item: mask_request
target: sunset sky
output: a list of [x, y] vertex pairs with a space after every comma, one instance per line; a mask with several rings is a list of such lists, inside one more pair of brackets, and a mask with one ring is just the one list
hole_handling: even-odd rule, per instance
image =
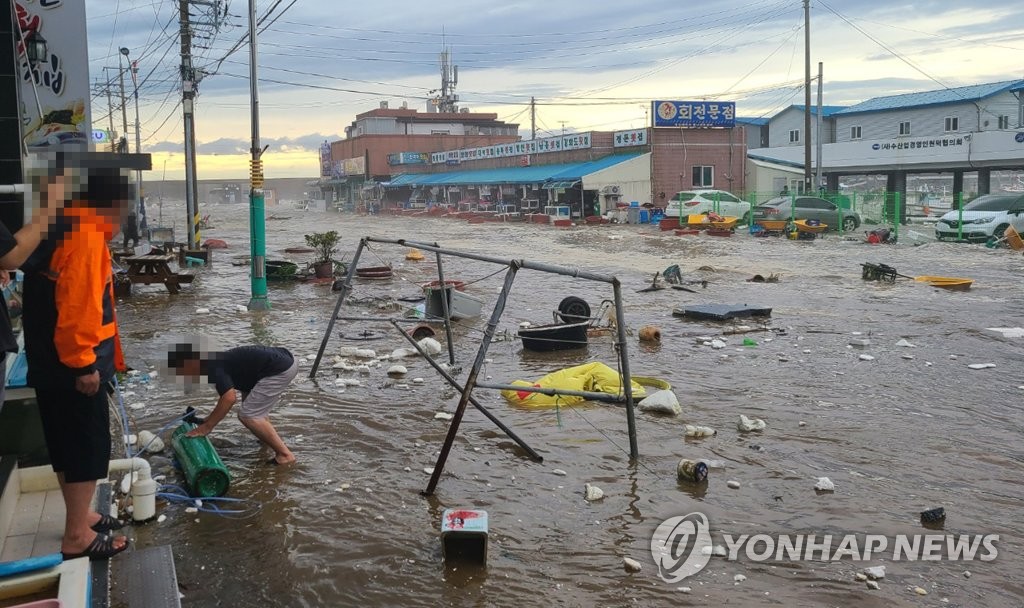
[[[432, 90], [440, 86], [438, 54], [447, 43], [459, 68], [459, 105], [520, 123], [520, 134], [529, 137], [529, 97], [537, 96], [538, 131], [543, 135], [572, 130], [609, 130], [644, 126], [649, 99], [709, 98], [736, 101], [740, 116], [770, 116], [791, 104], [803, 102], [803, 16], [801, 0], [722, 0], [712, 3], [668, 3], [645, 0], [612, 4], [580, 1], [435, 2], [344, 3], [333, 0], [257, 0], [257, 13], [263, 20], [259, 42], [262, 139], [270, 146], [264, 158], [266, 177], [315, 177], [318, 173], [317, 146], [325, 140], [337, 140], [354, 117], [385, 100], [423, 110]], [[824, 61], [825, 104], [850, 104], [875, 96], [1024, 77], [1024, 12], [1011, 0], [979, 2], [924, 0], [911, 3], [876, 0], [812, 1], [812, 62]], [[117, 66], [118, 47], [126, 46], [139, 61], [143, 150], [154, 154], [154, 171], [147, 179], [160, 179], [166, 162], [167, 179], [183, 178], [177, 11], [176, 0], [87, 0], [91, 80], [104, 79], [103, 66]], [[243, 178], [247, 173], [249, 134], [248, 46], [238, 42], [247, 29], [247, 1], [229, 0], [221, 27], [197, 27], [195, 64], [208, 72], [196, 103], [200, 179]], [[105, 127], [108, 113], [105, 95], [93, 98], [93, 122]], [[192, 9], [194, 21], [214, 21], [197, 6]]]

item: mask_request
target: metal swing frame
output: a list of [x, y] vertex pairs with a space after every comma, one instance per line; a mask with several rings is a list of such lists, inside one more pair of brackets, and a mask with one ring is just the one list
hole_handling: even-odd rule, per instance
[[[635, 413], [620, 282], [617, 277], [579, 269], [518, 259], [509, 259], [444, 248], [439, 245], [404, 239], [386, 239], [367, 236], [361, 239], [352, 258], [309, 376], [315, 378], [337, 320], [386, 322], [391, 324], [449, 384], [460, 392], [461, 396], [427, 487], [422, 493], [427, 496], [434, 493], [459, 430], [467, 405], [471, 404], [528, 453], [535, 461], [542, 462], [543, 458], [473, 397], [473, 389], [511, 390], [548, 395], [575, 396], [602, 402], [625, 404], [631, 461], [638, 459]], [[478, 378], [516, 276], [520, 270], [529, 270], [611, 284], [616, 316], [617, 341], [615, 345], [622, 378], [622, 393], [613, 394], [479, 382]], [[435, 253], [439, 284], [445, 286], [443, 257], [448, 256], [478, 261], [507, 267], [503, 285], [490, 316], [480, 345], [466, 380], [462, 385], [422, 350], [414, 338], [400, 324], [419, 321], [406, 319], [361, 317], [338, 317], [345, 299], [352, 293], [356, 269], [363, 252], [371, 243], [415, 248]], [[450, 365], [456, 364], [448, 298], [442, 297], [443, 321]]]

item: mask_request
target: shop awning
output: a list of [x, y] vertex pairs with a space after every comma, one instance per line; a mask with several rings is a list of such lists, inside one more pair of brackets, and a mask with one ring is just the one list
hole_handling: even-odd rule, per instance
[[384, 186], [389, 189], [405, 187], [438, 186], [474, 186], [532, 184], [541, 184], [564, 183], [569, 185], [553, 186], [559, 188], [568, 188], [585, 176], [635, 158], [641, 154], [610, 155], [596, 160], [574, 163], [474, 170], [452, 171], [437, 173], [421, 173], [396, 175]]
[[578, 184], [580, 180], [574, 180], [570, 181], [556, 181], [548, 182], [543, 184], [543, 188], [548, 189], [566, 189], [571, 188]]

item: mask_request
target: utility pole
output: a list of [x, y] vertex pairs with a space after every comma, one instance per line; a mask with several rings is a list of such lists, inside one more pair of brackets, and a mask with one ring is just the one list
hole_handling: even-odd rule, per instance
[[251, 266], [251, 299], [248, 305], [248, 310], [261, 311], [270, 310], [270, 303], [267, 294], [267, 284], [265, 262], [266, 257], [263, 172], [261, 159], [262, 153], [259, 128], [259, 96], [257, 72], [257, 37], [255, 0], [248, 0], [249, 15], [251, 126], [250, 198]]
[[531, 96], [531, 140], [536, 139], [536, 107], [535, 98]]
[[[131, 66], [131, 70], [134, 93], [135, 113], [135, 135], [136, 143], [135, 154], [141, 154], [141, 126], [139, 112], [139, 94], [138, 71], [137, 61], [132, 61]], [[136, 180], [136, 213], [141, 231], [146, 225], [145, 211], [143, 206], [142, 187], [142, 171], [137, 169]]]
[[810, 0], [803, 0], [805, 24], [805, 92], [804, 149], [804, 193], [810, 193], [812, 177], [811, 156], [811, 70], [810, 47]]
[[112, 102], [111, 88], [109, 79], [106, 83], [106, 91], [108, 103], [108, 113], [110, 133], [110, 140], [111, 152], [116, 152], [117, 145], [115, 135], [114, 119], [113, 115], [115, 111]]
[[123, 50], [119, 55], [119, 75], [120, 87], [121, 105], [123, 129], [122, 136], [125, 140], [127, 146], [127, 135], [128, 129], [125, 90], [124, 83], [124, 69], [122, 65], [122, 58]]
[[822, 131], [823, 117], [823, 63], [819, 61], [818, 66], [817, 110], [816, 125], [816, 172], [815, 181], [816, 191], [822, 189], [822, 180], [823, 170], [822, 165], [823, 161], [822, 157], [823, 147]]
[[196, 174], [194, 139], [194, 117], [195, 71], [192, 65], [191, 48], [191, 29], [188, 0], [179, 0], [180, 43], [183, 104], [184, 143], [185, 186], [186, 204], [187, 248], [195, 249], [199, 246], [194, 219], [197, 212], [196, 189], [194, 185], [197, 181]]

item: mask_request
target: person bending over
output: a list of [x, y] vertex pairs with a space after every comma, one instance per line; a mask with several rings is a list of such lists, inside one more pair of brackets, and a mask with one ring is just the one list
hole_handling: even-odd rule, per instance
[[296, 458], [280, 437], [269, 418], [269, 412], [279, 402], [281, 395], [297, 374], [298, 366], [292, 354], [284, 348], [260, 346], [242, 346], [222, 352], [202, 353], [187, 345], [178, 345], [168, 356], [168, 366], [178, 375], [197, 382], [201, 376], [206, 376], [211, 384], [215, 385], [219, 398], [211, 414], [186, 436], [193, 437], [206, 436], [223, 420], [237, 401], [236, 391], [241, 393], [242, 401], [238, 416], [243, 425], [262, 442], [274, 450], [275, 456], [269, 462], [276, 464], [287, 464], [295, 462]]

